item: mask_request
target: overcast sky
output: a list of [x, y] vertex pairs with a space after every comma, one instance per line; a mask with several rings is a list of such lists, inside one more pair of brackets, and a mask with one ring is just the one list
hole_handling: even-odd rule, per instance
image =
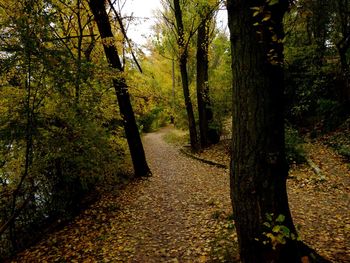
[[140, 45], [147, 43], [147, 39], [152, 33], [151, 27], [155, 22], [154, 15], [154, 11], [161, 8], [160, 0], [127, 0], [127, 1], [122, 11], [124, 17], [133, 14], [134, 17], [140, 18], [138, 24], [130, 24], [128, 31], [128, 37], [133, 41]]
[[[146, 44], [147, 40], [152, 34], [152, 25], [156, 22], [154, 16], [154, 11], [162, 8], [160, 0], [127, 0], [124, 7], [122, 11], [122, 16], [130, 16], [132, 13], [134, 17], [140, 18], [138, 24], [130, 24], [128, 31], [128, 37], [133, 41], [140, 45]], [[217, 20], [218, 27], [225, 28], [227, 27], [227, 10], [221, 10], [218, 15]]]

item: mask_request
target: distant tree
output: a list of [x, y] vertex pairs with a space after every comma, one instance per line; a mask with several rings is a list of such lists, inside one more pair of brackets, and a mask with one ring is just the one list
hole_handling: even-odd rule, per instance
[[[290, 213], [286, 189], [286, 181], [288, 173], [288, 168], [285, 156], [284, 137], [283, 94], [283, 47], [282, 40], [284, 36], [282, 22], [283, 17], [288, 7], [288, 0], [271, 1], [259, 0], [228, 0], [227, 5], [232, 53], [233, 87], [233, 142], [231, 168], [231, 195], [242, 262], [278, 262], [282, 263], [295, 262], [301, 262], [296, 239], [297, 234]], [[278, 229], [273, 227], [279, 225]]]
[[[124, 128], [132, 159], [135, 174], [137, 177], [148, 176], [150, 175], [150, 170], [147, 164], [143, 147], [131, 103], [127, 84], [125, 78], [120, 76], [113, 78], [113, 83], [117, 97], [120, 111], [123, 121]], [[117, 69], [120, 73], [124, 70], [121, 63], [116, 46], [109, 19], [105, 6], [104, 1], [96, 0], [90, 0], [89, 3], [90, 8], [93, 14], [99, 30], [103, 43], [104, 51], [107, 59], [112, 68]]]
[[183, 14], [181, 9], [180, 0], [174, 0], [173, 3], [174, 4], [173, 8], [176, 24], [177, 41], [179, 52], [179, 63], [181, 75], [184, 96], [187, 114], [190, 137], [190, 141], [192, 150], [196, 151], [199, 149], [199, 145], [196, 126], [193, 108], [190, 96], [189, 87], [189, 81], [187, 68], [188, 58], [188, 49], [189, 39], [185, 39], [185, 34], [183, 20]]
[[210, 40], [210, 33], [213, 23], [214, 12], [219, 5], [215, 2], [212, 4], [206, 1], [198, 3], [197, 11], [200, 21], [197, 32], [197, 47], [196, 62], [197, 74], [196, 78], [197, 90], [198, 114], [201, 147], [204, 148], [219, 141], [220, 137], [219, 131], [213, 126], [213, 116], [214, 118], [209, 91], [209, 78], [208, 74], [209, 66], [209, 60], [208, 56]]
[[335, 0], [335, 22], [338, 34], [336, 41], [337, 50], [340, 58], [341, 68], [344, 85], [344, 92], [343, 90], [344, 97], [350, 105], [350, 53], [350, 0]]

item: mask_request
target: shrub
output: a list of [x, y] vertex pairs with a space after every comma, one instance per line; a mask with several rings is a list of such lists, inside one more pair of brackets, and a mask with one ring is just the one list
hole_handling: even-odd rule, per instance
[[285, 139], [286, 157], [289, 164], [296, 163], [304, 163], [306, 160], [306, 154], [303, 148], [303, 140], [299, 135], [298, 131], [290, 126], [291, 125], [286, 125], [285, 130]]
[[163, 108], [161, 107], [155, 107], [155, 108], [150, 111], [150, 112], [143, 115], [139, 118], [138, 123], [139, 127], [142, 132], [150, 132], [156, 130], [156, 129], [165, 125], [167, 121], [167, 119], [164, 113], [163, 112]]

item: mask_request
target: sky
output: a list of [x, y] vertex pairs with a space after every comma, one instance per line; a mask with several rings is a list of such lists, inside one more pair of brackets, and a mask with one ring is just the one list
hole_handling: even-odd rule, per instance
[[160, 0], [127, 0], [124, 7], [122, 11], [122, 15], [130, 16], [132, 13], [134, 17], [140, 18], [138, 24], [130, 24], [128, 31], [128, 37], [133, 41], [139, 45], [143, 45], [147, 43], [147, 38], [149, 38], [152, 33], [152, 26], [155, 22], [154, 11], [158, 9], [161, 9], [161, 5]]
[[[140, 18], [138, 24], [131, 24], [128, 29], [128, 37], [134, 42], [138, 45], [141, 46], [147, 43], [147, 39], [152, 35], [152, 25], [156, 23], [154, 13], [157, 9], [161, 9], [162, 5], [160, 0], [126, 0], [124, 8], [123, 6], [122, 13], [123, 16], [130, 16], [132, 13], [134, 17]], [[218, 12], [217, 20], [218, 26], [223, 28], [227, 28], [227, 17], [226, 10], [222, 10]], [[123, 0], [121, 2], [125, 1]]]

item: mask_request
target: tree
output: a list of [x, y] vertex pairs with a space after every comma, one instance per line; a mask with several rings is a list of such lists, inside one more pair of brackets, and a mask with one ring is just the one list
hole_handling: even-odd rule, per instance
[[341, 70], [342, 75], [344, 84], [343, 83], [344, 92], [343, 92], [345, 100], [350, 104], [350, 64], [349, 60], [350, 40], [350, 1], [346, 0], [335, 0], [335, 4], [336, 22], [338, 30], [337, 31], [339, 32], [337, 37], [336, 44], [339, 55], [340, 56]]
[[190, 141], [192, 150], [197, 151], [199, 148], [198, 138], [197, 133], [195, 119], [193, 111], [193, 108], [190, 96], [189, 87], [189, 81], [187, 69], [188, 55], [188, 46], [190, 37], [186, 42], [184, 29], [182, 12], [179, 0], [173, 0], [174, 6], [173, 10], [175, 16], [176, 24], [177, 42], [179, 49], [179, 63], [181, 75], [184, 96], [187, 114], [190, 137]]
[[[136, 177], [149, 176], [150, 174], [150, 170], [147, 164], [143, 147], [136, 122], [131, 103], [127, 84], [124, 77], [120, 76], [113, 79], [113, 83], [119, 106], [120, 112], [122, 116], [125, 133], [129, 147], [133, 163], [134, 170]], [[123, 72], [123, 68], [120, 61], [117, 49], [114, 43], [114, 38], [109, 20], [109, 18], [105, 8], [104, 1], [96, 0], [90, 0], [89, 3], [90, 8], [93, 14], [99, 30], [103, 43], [104, 51], [107, 59], [112, 68], [116, 68], [119, 72]]]
[[[284, 142], [283, 93], [283, 43], [283, 30], [282, 19], [288, 7], [288, 0], [271, 1], [259, 0], [229, 0], [227, 4], [232, 54], [233, 84], [233, 142], [231, 168], [230, 176], [231, 180], [231, 195], [242, 262], [300, 262], [296, 237], [296, 232], [290, 213], [286, 189], [286, 182], [288, 171], [285, 155]], [[274, 229], [277, 224], [279, 229]]]
[[209, 61], [208, 56], [210, 37], [210, 31], [214, 13], [213, 7], [207, 2], [203, 2], [197, 10], [198, 14], [200, 18], [200, 23], [198, 27], [197, 36], [197, 52], [196, 56], [197, 76], [197, 96], [199, 119], [200, 142], [203, 149], [213, 143], [217, 143], [219, 141], [220, 137], [218, 130], [213, 127], [213, 112], [209, 94], [209, 80], [208, 73]]

